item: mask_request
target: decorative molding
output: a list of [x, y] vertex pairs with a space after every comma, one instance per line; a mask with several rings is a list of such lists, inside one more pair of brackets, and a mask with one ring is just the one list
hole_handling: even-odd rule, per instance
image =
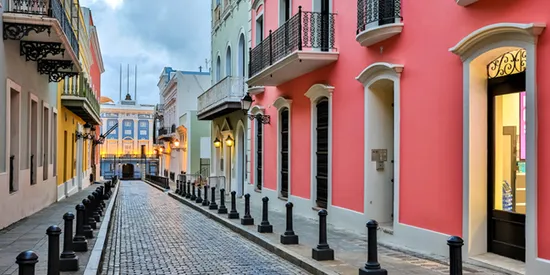
[[467, 35], [454, 46], [448, 50], [461, 57], [463, 61], [467, 59], [470, 54], [478, 48], [480, 44], [494, 37], [502, 35], [512, 35], [518, 40], [533, 44], [537, 43], [537, 39], [546, 26], [546, 23], [530, 23], [526, 24], [518, 23], [498, 23], [486, 26], [485, 26]]
[[264, 114], [265, 108], [259, 105], [254, 105], [254, 107], [253, 105], [249, 111], [249, 114], [254, 115], [260, 114]]
[[[41, 74], [49, 74], [57, 72], [61, 69], [69, 70], [73, 70], [73, 65], [72, 61], [66, 60], [55, 60], [43, 59], [38, 61], [37, 66], [38, 64], [38, 72]], [[77, 74], [76, 71], [75, 74]]]
[[3, 22], [3, 39], [5, 40], [9, 39], [14, 40], [19, 40], [28, 35], [32, 31], [38, 34], [47, 31], [49, 37], [51, 34], [51, 26], [42, 25], [24, 24], [19, 23]]
[[57, 55], [61, 54], [64, 58], [65, 49], [63, 48], [61, 43], [49, 42], [24, 41], [20, 41], [20, 54], [21, 56], [25, 55], [26, 61], [37, 61], [45, 58], [49, 55]]
[[371, 79], [375, 76], [384, 73], [396, 74], [400, 74], [404, 69], [404, 65], [398, 64], [394, 64], [383, 62], [377, 62], [370, 65], [361, 72], [355, 79], [365, 85]]
[[256, 95], [264, 92], [265, 91], [265, 87], [263, 86], [250, 86], [249, 85], [248, 90], [249, 95]]
[[459, 5], [459, 6], [463, 6], [464, 7], [472, 4], [478, 1], [479, 0], [454, 0], [457, 2], [455, 3]]
[[312, 102], [317, 102], [319, 98], [325, 97], [330, 98], [334, 89], [334, 87], [329, 85], [321, 84], [313, 84], [304, 95], [309, 98]]
[[356, 40], [360, 45], [364, 47], [368, 47], [380, 42], [381, 42], [401, 33], [403, 29], [404, 25], [403, 23], [390, 23], [392, 24], [387, 24], [379, 26], [368, 27], [363, 31], [356, 36]]
[[292, 101], [291, 99], [287, 99], [283, 97], [279, 97], [273, 102], [272, 106], [273, 106], [278, 110], [280, 110], [285, 107], [289, 109], [290, 109], [290, 104], [291, 106]]

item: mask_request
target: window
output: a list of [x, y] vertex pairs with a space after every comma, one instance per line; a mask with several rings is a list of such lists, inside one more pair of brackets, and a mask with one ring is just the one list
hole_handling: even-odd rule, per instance
[[263, 15], [260, 15], [256, 20], [256, 30], [255, 34], [256, 34], [255, 40], [255, 44], [258, 45], [262, 40], [264, 36], [263, 23]]
[[216, 66], [216, 70], [215, 79], [216, 83], [220, 81], [221, 79], [221, 60], [220, 56], [217, 57]]
[[262, 188], [262, 176], [263, 154], [262, 150], [263, 146], [263, 124], [261, 123], [261, 119], [256, 119], [256, 126], [255, 124], [256, 132], [256, 173], [255, 177], [256, 181], [256, 188], [259, 190], [263, 189]]
[[143, 121], [141, 123], [140, 121], [140, 125], [139, 123], [140, 127], [145, 128], [143, 127], [147, 127], [147, 123]]
[[32, 185], [36, 184], [36, 174], [39, 160], [38, 155], [38, 142], [37, 144], [38, 138], [38, 104], [37, 99], [31, 98], [30, 121], [30, 151], [31, 155], [30, 156], [30, 184]]
[[[10, 87], [10, 100], [9, 107], [10, 105], [9, 118], [10, 127], [9, 162], [9, 192], [12, 193], [18, 191], [19, 187], [20, 154], [19, 150], [20, 146], [20, 112], [21, 102], [20, 91]], [[12, 82], [8, 81], [8, 85]]]
[[124, 130], [124, 134], [127, 135], [131, 135], [132, 133], [132, 131], [130, 130]]
[[53, 113], [53, 117], [52, 126], [53, 124], [52, 131], [53, 131], [52, 136], [52, 152], [53, 170], [53, 177], [57, 176], [57, 137], [58, 139], [57, 132], [57, 113], [55, 112]]
[[71, 165], [71, 174], [70, 178], [71, 180], [74, 176], [76, 161], [75, 156], [76, 158], [75, 145], [75, 135], [76, 134], [72, 133], [71, 146], [72, 146]]
[[45, 107], [43, 107], [43, 118], [42, 129], [43, 135], [42, 146], [43, 160], [42, 158], [43, 168], [43, 180], [47, 180], [48, 178], [48, 174], [49, 168], [48, 170], [49, 150], [49, 142], [50, 144], [49, 135], [50, 131], [49, 122], [49, 108]]
[[108, 122], [109, 127], [111, 127], [115, 125], [115, 121], [112, 121], [112, 120]]
[[280, 162], [281, 184], [281, 197], [288, 197], [289, 173], [289, 109], [285, 107], [281, 110], [280, 115]]
[[286, 21], [290, 19], [291, 13], [291, 5], [290, 0], [279, 0], [279, 26], [283, 25]]
[[316, 201], [318, 207], [327, 208], [328, 194], [328, 146], [329, 142], [328, 139], [329, 117], [329, 103], [327, 98], [323, 98], [316, 105], [317, 112], [316, 131], [316, 165], [317, 169], [316, 178], [317, 188]]
[[140, 135], [144, 136], [147, 135], [147, 131], [145, 130], [140, 130]]
[[232, 62], [231, 47], [227, 47], [226, 56], [226, 76], [232, 76]]

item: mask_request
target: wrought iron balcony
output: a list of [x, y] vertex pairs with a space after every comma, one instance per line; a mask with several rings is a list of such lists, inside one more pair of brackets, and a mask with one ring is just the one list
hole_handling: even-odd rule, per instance
[[246, 87], [243, 77], [227, 76], [206, 91], [198, 97], [198, 112], [197, 116], [199, 120], [211, 120], [215, 118], [241, 109], [241, 100], [244, 96]]
[[[6, 9], [2, 15], [3, 19], [3, 39], [20, 40], [20, 55], [25, 56], [27, 61], [38, 61], [38, 72], [42, 74], [48, 74], [50, 82], [58, 82], [67, 76], [74, 76], [82, 69], [79, 60], [79, 48], [78, 39], [72, 26], [71, 21], [78, 22], [79, 13], [75, 13], [74, 18], [69, 18], [66, 10], [63, 6], [60, 0], [8, 0]], [[69, 10], [72, 10], [77, 8], [71, 0]]]
[[72, 77], [66, 77], [64, 83], [63, 91], [61, 97], [61, 104], [64, 106], [87, 122], [92, 124], [99, 125], [101, 121], [99, 116], [100, 112], [99, 102], [94, 94], [88, 81], [82, 74]]
[[269, 35], [254, 48], [250, 50], [249, 77], [247, 82], [249, 86], [276, 86], [332, 63], [338, 59], [338, 53], [335, 47], [335, 14], [327, 13], [303, 11], [300, 5], [299, 11], [275, 31], [269, 31]]
[[401, 0], [357, 0], [357, 32], [356, 40], [363, 46], [367, 47], [380, 42], [398, 34], [402, 32], [403, 25], [401, 22], [402, 18], [401, 13]]

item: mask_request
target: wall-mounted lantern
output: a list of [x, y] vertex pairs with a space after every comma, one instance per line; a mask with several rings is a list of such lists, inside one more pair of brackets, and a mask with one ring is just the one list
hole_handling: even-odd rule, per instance
[[268, 115], [259, 114], [253, 115], [248, 113], [254, 101], [251, 96], [247, 93], [241, 100], [241, 107], [243, 110], [245, 114], [247, 114], [250, 120], [254, 120], [255, 119], [259, 121], [263, 124], [269, 124], [270, 122], [270, 116]]
[[214, 147], [219, 148], [221, 145], [221, 141], [217, 138], [215, 139], [213, 145], [214, 143]]

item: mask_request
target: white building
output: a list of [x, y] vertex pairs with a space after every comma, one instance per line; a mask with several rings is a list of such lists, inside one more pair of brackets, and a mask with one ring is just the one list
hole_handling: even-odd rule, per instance
[[[160, 100], [160, 104], [157, 106], [158, 130], [158, 138], [164, 147], [162, 151], [161, 166], [160, 171], [162, 175], [167, 176], [173, 181], [176, 175], [184, 172], [190, 174], [201, 173], [203, 169], [208, 169], [209, 159], [204, 157], [206, 152], [201, 152], [201, 139], [210, 139], [209, 123], [203, 122], [197, 120], [197, 96], [203, 93], [210, 85], [210, 72], [205, 72], [181, 71], [175, 70], [170, 67], [165, 67], [162, 72], [158, 83]], [[210, 174], [206, 171], [206, 175]]]

